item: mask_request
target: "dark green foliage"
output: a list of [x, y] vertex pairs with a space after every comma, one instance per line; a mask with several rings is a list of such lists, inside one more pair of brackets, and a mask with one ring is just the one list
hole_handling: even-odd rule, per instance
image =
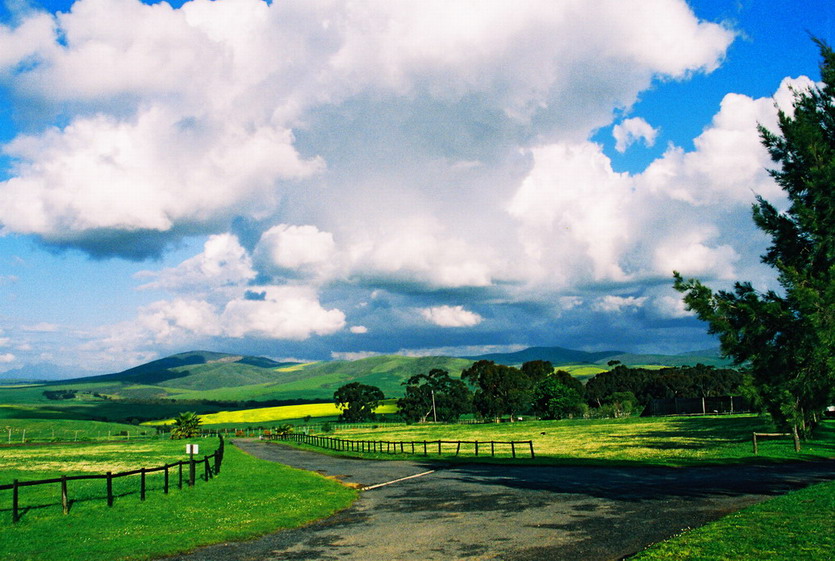
[[753, 382], [766, 408], [778, 424], [807, 435], [818, 421], [824, 408], [835, 399], [835, 76], [835, 53], [824, 43], [818, 42], [822, 58], [821, 69], [823, 86], [795, 93], [793, 116], [779, 112], [779, 135], [760, 127], [762, 142], [779, 168], [770, 172], [790, 200], [789, 210], [782, 212], [759, 196], [753, 207], [753, 218], [756, 225], [771, 238], [771, 244], [761, 261], [776, 269], [782, 290], [759, 293], [747, 282], [737, 282], [733, 291], [714, 291], [695, 279], [685, 280], [678, 272], [674, 273], [676, 289], [683, 293], [686, 306], [709, 324], [709, 332], [719, 336], [723, 352], [740, 364], [749, 364]]
[[652, 370], [641, 368], [630, 368], [621, 364], [609, 371], [598, 374], [589, 380], [585, 387], [585, 395], [589, 404], [597, 407], [613, 403], [613, 395], [620, 392], [629, 392], [636, 400], [636, 405], [645, 406], [654, 398], [695, 397], [709, 397], [740, 394], [744, 379], [741, 373], [732, 369], [717, 369], [711, 366], [697, 365], [693, 367], [683, 367]]
[[183, 412], [174, 419], [174, 423], [170, 435], [171, 439], [183, 439], [192, 438], [198, 436], [200, 432], [200, 425], [202, 422], [201, 418], [194, 412]]
[[541, 366], [527, 367], [529, 375], [523, 370], [508, 366], [493, 363], [492, 361], [480, 360], [462, 372], [461, 379], [467, 382], [476, 388], [473, 398], [473, 406], [476, 412], [484, 418], [493, 418], [497, 419], [504, 415], [509, 415], [512, 422], [517, 414], [529, 409], [532, 401], [532, 391], [542, 372]]
[[612, 415], [616, 418], [623, 416], [628, 416], [639, 407], [638, 400], [632, 392], [625, 391], [627, 392], [615, 392], [609, 396], [609, 404], [612, 410]]
[[542, 360], [534, 360], [522, 364], [521, 371], [535, 384], [549, 376], [554, 372], [554, 367], [550, 361]]
[[582, 414], [582, 396], [577, 390], [567, 384], [557, 376], [549, 376], [539, 381], [533, 391], [533, 409], [535, 414], [544, 419], [564, 419]]
[[424, 422], [428, 420], [447, 422], [454, 422], [463, 414], [469, 412], [471, 408], [472, 395], [464, 382], [450, 377], [447, 371], [439, 369], [433, 369], [427, 374], [419, 374], [411, 377], [405, 383], [405, 396], [397, 401], [399, 412], [402, 418], [408, 422]]
[[534, 381], [534, 387], [532, 395], [532, 407], [535, 414], [545, 419], [562, 419], [582, 415], [584, 407], [583, 400], [585, 389], [582, 383], [567, 372], [560, 370], [555, 371], [549, 362], [534, 361], [523, 365], [522, 370], [529, 373]]
[[359, 422], [369, 420], [373, 420], [375, 417], [374, 411], [385, 398], [383, 392], [379, 388], [357, 382], [353, 382], [342, 386], [333, 395], [334, 401], [339, 408], [344, 409], [339, 419], [344, 422]]

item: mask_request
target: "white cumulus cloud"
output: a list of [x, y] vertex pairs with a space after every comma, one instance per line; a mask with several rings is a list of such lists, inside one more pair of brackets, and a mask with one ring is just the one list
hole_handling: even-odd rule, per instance
[[618, 313], [625, 311], [638, 309], [644, 306], [648, 297], [624, 297], [613, 295], [607, 295], [595, 301], [592, 308], [598, 311]]
[[612, 135], [616, 141], [615, 149], [621, 153], [625, 152], [627, 148], [637, 141], [641, 140], [649, 147], [654, 145], [658, 130], [652, 127], [647, 121], [639, 117], [626, 119], [613, 127]]
[[265, 297], [259, 300], [237, 299], [230, 301], [219, 318], [225, 335], [233, 338], [252, 337], [275, 339], [304, 340], [313, 335], [326, 335], [334, 333], [345, 327], [345, 314], [337, 309], [326, 309], [321, 306], [314, 291], [306, 287], [278, 286], [263, 287]]
[[448, 306], [444, 305], [420, 310], [422, 316], [429, 322], [441, 327], [471, 327], [477, 325], [483, 321], [483, 317], [478, 314], [467, 310], [462, 306]]
[[205, 243], [203, 252], [182, 262], [178, 266], [160, 271], [144, 271], [137, 274], [138, 279], [148, 277], [157, 279], [140, 287], [144, 289], [164, 289], [177, 292], [182, 291], [204, 291], [208, 289], [244, 285], [258, 274], [253, 268], [251, 258], [234, 235], [227, 234], [212, 235]]

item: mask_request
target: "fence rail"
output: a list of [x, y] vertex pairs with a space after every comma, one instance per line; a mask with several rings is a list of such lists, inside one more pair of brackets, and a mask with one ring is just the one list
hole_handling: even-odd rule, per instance
[[202, 466], [203, 472], [202, 478], [207, 481], [220, 473], [224, 452], [224, 439], [220, 435], [219, 446], [215, 452], [200, 459], [193, 458], [153, 468], [142, 468], [116, 473], [108, 472], [104, 474], [66, 475], [56, 478], [27, 481], [14, 480], [12, 484], [0, 485], [0, 491], [12, 490], [12, 523], [19, 522], [21, 509], [20, 502], [20, 489], [24, 487], [61, 483], [61, 501], [64, 514], [68, 514], [70, 502], [67, 483], [71, 481], [86, 480], [106, 480], [106, 497], [108, 506], [112, 507], [114, 503], [113, 480], [119, 478], [140, 475], [140, 500], [145, 501], [147, 492], [146, 477], [149, 473], [164, 472], [163, 492], [169, 494], [170, 484], [170, 470], [176, 470], [178, 488], [182, 489], [184, 479], [183, 470], [184, 466], [188, 467], [187, 486], [194, 486], [197, 476], [198, 466]]
[[800, 442], [795, 433], [762, 433], [752, 432], [753, 454], [758, 456], [758, 439], [769, 438], [792, 437], [793, 439], [794, 448], [795, 452], [800, 452]]
[[517, 452], [529, 451], [531, 459], [535, 457], [533, 441], [447, 441], [443, 440], [401, 441], [367, 440], [355, 440], [304, 434], [292, 433], [285, 435], [267, 435], [262, 438], [269, 440], [289, 440], [327, 449], [365, 453], [404, 454], [409, 453], [413, 455], [421, 454], [427, 456], [431, 453], [441, 455], [446, 445], [448, 451], [454, 445], [456, 457], [460, 454], [462, 447], [473, 449], [475, 457], [481, 455], [486, 456], [489, 449], [490, 457], [495, 457], [497, 448], [509, 447], [513, 458], [517, 458]]

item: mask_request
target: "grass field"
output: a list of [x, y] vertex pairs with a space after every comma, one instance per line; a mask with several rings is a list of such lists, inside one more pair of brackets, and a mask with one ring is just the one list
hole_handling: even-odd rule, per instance
[[[65, 419], [34, 419], [4, 418], [0, 416], [0, 445], [7, 444], [19, 444], [24, 442], [32, 442], [81, 441], [85, 440], [139, 438], [155, 437], [156, 432], [155, 428], [128, 425], [119, 423], [114, 423]], [[0, 406], [1, 411], [12, 406]], [[23, 406], [14, 406], [19, 411]]]
[[[318, 475], [255, 459], [228, 445], [222, 472], [209, 482], [198, 482], [195, 487], [178, 490], [175, 486], [167, 496], [162, 493], [162, 474], [148, 475], [148, 500], [140, 503], [137, 477], [114, 480], [116, 500], [112, 509], [106, 506], [103, 481], [72, 481], [69, 490], [72, 501], [70, 515], [62, 515], [58, 484], [21, 489], [21, 506], [26, 509], [20, 522], [11, 525], [11, 491], [0, 492], [0, 561], [121, 561], [150, 559], [185, 551], [200, 545], [248, 538], [281, 528], [295, 527], [348, 506], [356, 496], [355, 491]], [[79, 444], [75, 445], [5, 448], [0, 461], [1, 484], [13, 479], [30, 480], [54, 477], [59, 473], [76, 474], [155, 466], [185, 458], [183, 441], [147, 441], [140, 443]], [[201, 451], [212, 452], [217, 444], [217, 439], [201, 439]]]
[[782, 561], [788, 559], [825, 561], [832, 559], [835, 551], [835, 481], [815, 485], [763, 502], [661, 543], [630, 559], [634, 561], [731, 560], [738, 561]]
[[764, 461], [778, 461], [835, 457], [835, 421], [825, 421], [814, 440], [804, 443], [800, 454], [795, 453], [790, 439], [768, 440], [760, 444], [758, 457], [752, 454], [751, 433], [773, 430], [763, 418], [751, 415], [729, 416], [644, 418], [547, 421], [470, 425], [442, 425], [380, 426], [376, 429], [345, 429], [338, 432], [340, 438], [360, 440], [428, 440], [533, 441], [537, 457], [536, 463], [588, 465], [598, 464], [679, 466]]

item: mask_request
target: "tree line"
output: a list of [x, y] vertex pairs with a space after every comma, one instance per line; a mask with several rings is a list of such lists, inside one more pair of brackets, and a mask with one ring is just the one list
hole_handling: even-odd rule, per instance
[[[738, 394], [744, 391], [746, 378], [739, 371], [700, 365], [657, 369], [633, 368], [614, 362], [611, 370], [597, 374], [585, 385], [565, 371], [555, 369], [550, 362], [538, 360], [524, 363], [518, 368], [481, 359], [462, 371], [460, 379], [452, 377], [446, 370], [435, 369], [411, 377], [404, 382], [404, 394], [397, 402], [400, 417], [407, 422], [454, 422], [464, 414], [475, 413], [479, 418], [497, 420], [508, 417], [512, 422], [522, 415], [532, 415], [544, 419], [558, 419], [589, 416], [618, 416], [635, 412], [649, 404], [652, 399], [670, 397], [708, 397]], [[383, 392], [374, 386], [353, 382], [340, 387], [334, 394], [334, 401], [342, 410], [341, 420], [347, 422], [374, 420], [374, 410], [385, 398]]]

